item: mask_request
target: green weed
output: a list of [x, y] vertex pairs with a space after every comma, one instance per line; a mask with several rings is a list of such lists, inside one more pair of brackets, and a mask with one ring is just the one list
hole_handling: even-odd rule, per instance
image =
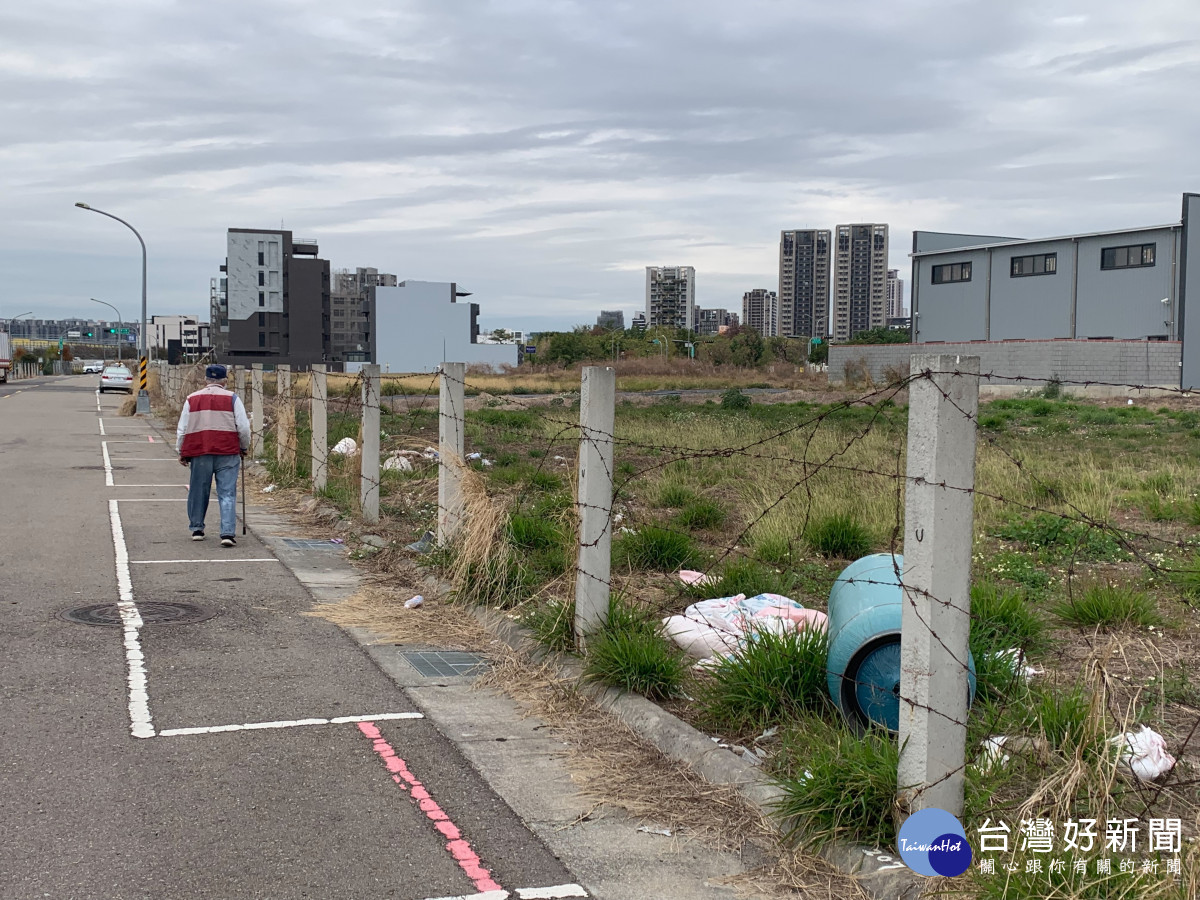
[[616, 559], [635, 569], [668, 572], [695, 564], [699, 554], [692, 539], [685, 534], [654, 525], [646, 525], [634, 532], [622, 535], [615, 543], [614, 551]]
[[727, 517], [727, 510], [720, 502], [707, 498], [697, 498], [685, 504], [672, 521], [679, 527], [691, 530], [702, 530], [720, 527], [725, 521]]
[[824, 711], [830, 707], [826, 681], [826, 665], [828, 654], [828, 636], [824, 628], [805, 628], [798, 631], [775, 632], [759, 629], [733, 654], [722, 658], [698, 691], [699, 708], [714, 727], [734, 733], [763, 728], [801, 710]]
[[604, 627], [587, 638], [584, 665], [584, 677], [644, 695], [650, 699], [665, 699], [679, 694], [690, 667], [690, 661], [682, 650], [658, 632], [658, 623], [645, 612], [616, 597], [611, 603]]
[[744, 394], [737, 388], [729, 388], [723, 392], [721, 399], [721, 408], [728, 410], [746, 410], [751, 408], [753, 403], [750, 397]]
[[814, 551], [825, 557], [850, 560], [857, 559], [870, 553], [872, 548], [873, 542], [869, 531], [853, 514], [838, 512], [812, 520], [804, 533], [804, 538]]
[[1113, 629], [1130, 626], [1143, 627], [1163, 624], [1163, 619], [1153, 598], [1144, 592], [1125, 584], [1095, 583], [1084, 586], [1071, 597], [1062, 599], [1051, 607], [1052, 613], [1065, 623], [1083, 628]]
[[520, 616], [520, 623], [531, 630], [538, 641], [550, 650], [561, 652], [573, 650], [575, 646], [574, 618], [575, 612], [573, 603], [552, 599], [546, 603], [535, 606]]

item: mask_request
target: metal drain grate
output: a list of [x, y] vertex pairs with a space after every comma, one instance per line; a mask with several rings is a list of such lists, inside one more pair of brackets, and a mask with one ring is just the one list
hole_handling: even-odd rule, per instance
[[[214, 616], [215, 612], [192, 604], [161, 601], [146, 601], [135, 604], [144, 625], [169, 624], [195, 624], [206, 620]], [[59, 618], [72, 623], [97, 626], [122, 627], [123, 623], [118, 605], [113, 603], [91, 605], [58, 612]]]
[[319, 549], [330, 550], [342, 549], [342, 545], [335, 544], [328, 540], [305, 539], [293, 538], [282, 538], [282, 543], [291, 548], [303, 550]]
[[476, 674], [487, 666], [483, 657], [474, 653], [454, 651], [428, 650], [426, 651], [402, 651], [402, 655], [413, 668], [424, 677], [452, 677]]

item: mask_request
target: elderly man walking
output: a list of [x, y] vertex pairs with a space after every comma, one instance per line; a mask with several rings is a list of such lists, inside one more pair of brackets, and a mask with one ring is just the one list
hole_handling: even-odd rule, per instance
[[215, 476], [220, 519], [220, 540], [223, 547], [236, 545], [236, 492], [241, 459], [250, 443], [251, 429], [244, 405], [238, 396], [225, 388], [227, 367], [213, 364], [206, 367], [206, 387], [190, 394], [184, 403], [177, 429], [177, 450], [182, 465], [190, 466], [190, 480], [187, 507], [192, 540], [203, 540], [206, 515], [212, 482]]

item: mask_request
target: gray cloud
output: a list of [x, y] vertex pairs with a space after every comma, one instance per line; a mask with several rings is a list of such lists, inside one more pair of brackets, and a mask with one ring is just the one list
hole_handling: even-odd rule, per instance
[[457, 280], [474, 290], [491, 325], [591, 320], [599, 307], [638, 308], [646, 264], [694, 264], [702, 304], [735, 307], [750, 287], [774, 287], [779, 229], [873, 220], [892, 224], [892, 264], [904, 268], [912, 228], [1039, 235], [1163, 221], [1176, 217], [1200, 130], [1189, 109], [1200, 56], [1200, 9], [1186, 0], [1148, 0], [1134, 15], [1113, 0], [993, 3], [989, 0], [874, 0], [838, 5], [783, 4], [767, 0], [648, 0], [644, 2], [364, 0], [332, 6], [316, 0], [158, 5], [47, 0], [0, 12], [0, 180], [7, 212], [0, 220], [0, 251], [9, 277], [0, 316], [37, 305], [50, 315], [84, 314], [88, 296], [127, 293], [138, 246], [118, 225], [71, 208], [81, 199], [134, 221], [151, 247], [152, 308], [165, 312], [204, 311], [228, 227], [286, 226], [317, 239], [335, 266], [375, 265], [404, 277]]

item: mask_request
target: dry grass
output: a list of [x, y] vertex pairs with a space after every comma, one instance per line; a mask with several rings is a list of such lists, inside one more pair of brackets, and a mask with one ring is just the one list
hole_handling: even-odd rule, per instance
[[323, 618], [342, 627], [362, 628], [378, 636], [377, 642], [386, 644], [425, 645], [448, 649], [480, 652], [493, 650], [498, 642], [467, 609], [430, 596], [417, 609], [406, 609], [403, 604], [413, 595], [427, 589], [415, 582], [405, 586], [395, 584], [393, 579], [384, 580], [374, 579], [353, 596], [339, 602], [320, 604], [305, 615]]

